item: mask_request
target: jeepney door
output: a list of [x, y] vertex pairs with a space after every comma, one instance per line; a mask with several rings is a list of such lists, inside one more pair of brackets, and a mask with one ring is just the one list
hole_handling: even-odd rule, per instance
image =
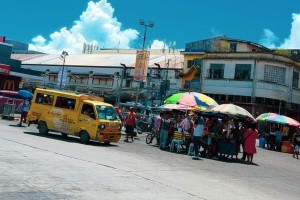
[[78, 117], [78, 124], [77, 122], [78, 128], [78, 134], [81, 130], [85, 130], [88, 132], [91, 139], [96, 139], [96, 135], [98, 128], [98, 122], [95, 110], [93, 105], [85, 103], [82, 106], [81, 110]]

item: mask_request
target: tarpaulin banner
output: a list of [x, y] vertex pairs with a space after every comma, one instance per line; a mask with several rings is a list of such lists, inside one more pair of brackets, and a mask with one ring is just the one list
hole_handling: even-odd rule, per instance
[[149, 51], [141, 50], [139, 51], [137, 51], [136, 58], [135, 66], [134, 71], [134, 80], [137, 81], [143, 81], [146, 76], [147, 76], [147, 72], [149, 63], [149, 59], [150, 53]]
[[10, 73], [11, 67], [7, 65], [1, 64], [0, 65], [0, 74], [7, 75], [11, 74]]
[[60, 67], [59, 71], [58, 72], [57, 86], [58, 85], [62, 84], [60, 85], [64, 86], [67, 81], [68, 71], [68, 69], [63, 67]]

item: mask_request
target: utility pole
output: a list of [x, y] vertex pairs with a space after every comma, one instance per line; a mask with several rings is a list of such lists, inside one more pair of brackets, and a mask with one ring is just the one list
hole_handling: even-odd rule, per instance
[[117, 105], [118, 107], [120, 103], [121, 89], [122, 91], [123, 81], [124, 77], [126, 73], [126, 68], [128, 67], [124, 64], [120, 63], [121, 66], [123, 66], [121, 75], [121, 79], [120, 84], [117, 95]]
[[166, 74], [165, 77], [164, 90], [164, 98], [166, 98], [167, 90], [167, 81], [168, 75], [169, 63], [170, 59], [168, 59], [167, 66]]
[[145, 109], [147, 106], [147, 104], [149, 96], [149, 90], [152, 77], [152, 68], [150, 68], [147, 78], [147, 86], [146, 90], [145, 105]]

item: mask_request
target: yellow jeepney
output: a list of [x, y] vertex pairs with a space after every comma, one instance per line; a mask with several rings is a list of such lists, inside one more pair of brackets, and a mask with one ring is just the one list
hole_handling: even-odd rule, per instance
[[87, 143], [90, 139], [106, 143], [117, 142], [121, 139], [121, 129], [122, 125], [119, 117], [113, 106], [110, 104], [103, 102], [103, 98], [99, 97], [94, 97], [84, 94], [77, 94], [65, 91], [45, 89], [36, 88], [27, 117], [27, 124], [37, 123], [40, 134], [48, 134], [49, 131], [58, 132], [65, 136], [68, 135], [73, 135], [78, 136], [83, 143]]

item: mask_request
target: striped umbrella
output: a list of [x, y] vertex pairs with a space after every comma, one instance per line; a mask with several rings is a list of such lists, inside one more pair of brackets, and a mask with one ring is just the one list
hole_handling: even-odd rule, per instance
[[270, 116], [265, 118], [265, 121], [270, 122], [272, 122], [280, 124], [284, 124], [292, 126], [300, 126], [300, 123], [297, 121], [289, 117], [281, 115], [277, 115], [273, 116]]
[[154, 107], [151, 109], [158, 110], [193, 110], [194, 108], [188, 106], [176, 104], [164, 104], [158, 107]]
[[226, 114], [231, 117], [234, 116], [242, 118], [245, 118], [255, 122], [256, 120], [247, 110], [239, 106], [232, 104], [221, 104], [211, 109], [212, 112], [216, 112]]
[[264, 113], [260, 115], [257, 117], [256, 118], [257, 121], [266, 121], [264, 120], [268, 117], [274, 116], [278, 116], [278, 114], [270, 112], [266, 113]]
[[208, 96], [201, 93], [193, 92], [187, 92], [183, 93], [178, 93], [174, 94], [166, 99], [165, 102], [167, 104], [176, 104], [188, 106], [196, 108], [197, 107], [201, 110], [207, 110], [218, 105], [218, 104], [215, 100]]

